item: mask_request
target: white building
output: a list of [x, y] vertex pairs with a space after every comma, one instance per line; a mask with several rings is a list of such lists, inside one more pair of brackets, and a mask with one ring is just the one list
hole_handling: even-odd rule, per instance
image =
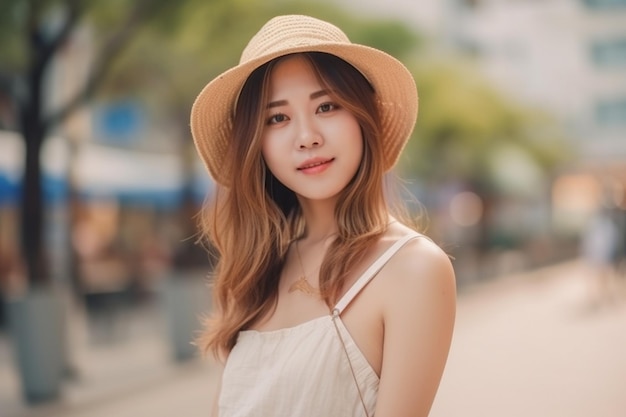
[[485, 0], [459, 3], [453, 37], [460, 46], [474, 50], [479, 57], [488, 76], [503, 90], [528, 103], [548, 110], [563, 121], [569, 137], [573, 139], [585, 161], [602, 164], [626, 163], [626, 0]]

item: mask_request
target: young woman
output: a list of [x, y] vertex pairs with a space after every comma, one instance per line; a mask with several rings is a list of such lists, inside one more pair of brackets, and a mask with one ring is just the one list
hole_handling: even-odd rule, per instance
[[203, 89], [192, 108], [191, 127], [197, 149], [219, 189], [203, 218], [203, 232], [220, 253], [213, 284], [215, 311], [200, 342], [203, 347], [216, 353], [224, 366], [213, 415], [229, 416], [342, 416], [427, 416], [438, 387], [450, 346], [455, 314], [455, 282], [450, 260], [435, 244], [400, 221], [392, 211], [384, 187], [384, 176], [395, 164], [413, 128], [417, 112], [417, 92], [412, 76], [399, 61], [379, 50], [351, 43], [336, 26], [307, 16], [280, 16], [269, 21], [252, 39], [244, 51], [239, 65], [218, 76]]

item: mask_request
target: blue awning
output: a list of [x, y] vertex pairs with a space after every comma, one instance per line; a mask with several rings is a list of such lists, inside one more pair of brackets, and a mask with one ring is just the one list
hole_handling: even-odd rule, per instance
[[[195, 163], [190, 184], [186, 184], [185, 170], [179, 154], [150, 152], [104, 146], [91, 143], [82, 145], [73, 157], [72, 168], [75, 195], [87, 200], [108, 199], [116, 199], [122, 204], [148, 206], [164, 209], [176, 209], [183, 200], [186, 187], [190, 187], [192, 195], [197, 202], [201, 202], [213, 189], [212, 182], [199, 162]], [[70, 177], [68, 144], [62, 138], [47, 141], [49, 149], [42, 151], [43, 191], [47, 205], [66, 201], [70, 194]], [[18, 204], [21, 192], [23, 148], [20, 138], [14, 133], [0, 132], [0, 204], [7, 205]]]

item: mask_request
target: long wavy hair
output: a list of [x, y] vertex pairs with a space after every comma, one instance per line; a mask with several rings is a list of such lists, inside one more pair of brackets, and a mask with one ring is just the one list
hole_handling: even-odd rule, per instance
[[[201, 349], [214, 351], [219, 356], [230, 351], [234, 345], [239, 331], [248, 327], [276, 306], [279, 280], [289, 244], [303, 232], [304, 226], [296, 194], [278, 181], [265, 165], [261, 151], [261, 140], [265, 123], [264, 110], [269, 99], [269, 81], [272, 70], [281, 57], [256, 69], [244, 84], [235, 107], [233, 135], [224, 168], [228, 174], [230, 187], [218, 187], [216, 194], [201, 215], [201, 233], [219, 253], [213, 277], [214, 313], [205, 321], [206, 329], [197, 341]], [[339, 105], [353, 114], [359, 123], [363, 138], [363, 154], [361, 163], [354, 177], [340, 194], [334, 213], [339, 232], [324, 256], [319, 275], [321, 296], [330, 309], [339, 298], [349, 272], [364, 256], [366, 252], [387, 229], [389, 209], [385, 201], [384, 173], [381, 144], [379, 139], [381, 126], [376, 93], [371, 85], [359, 71], [341, 59], [326, 53], [308, 52], [301, 54], [311, 65], [321, 85]]]

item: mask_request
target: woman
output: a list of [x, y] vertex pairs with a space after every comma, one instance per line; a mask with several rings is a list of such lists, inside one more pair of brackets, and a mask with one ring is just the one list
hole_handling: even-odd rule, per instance
[[413, 128], [417, 112], [417, 93], [412, 76], [398, 60], [378, 50], [353, 43], [334, 25], [306, 16], [280, 16], [269, 21], [251, 40], [243, 52], [240, 64], [214, 79], [201, 91], [192, 108], [191, 127], [197, 149], [219, 190], [203, 218], [203, 232], [220, 254], [214, 278], [215, 312], [200, 343], [217, 354], [224, 366], [214, 416], [427, 416], [445, 365], [451, 339], [455, 313], [455, 283], [450, 260], [436, 245], [401, 222], [389, 206], [383, 183], [385, 172], [393, 168]]

